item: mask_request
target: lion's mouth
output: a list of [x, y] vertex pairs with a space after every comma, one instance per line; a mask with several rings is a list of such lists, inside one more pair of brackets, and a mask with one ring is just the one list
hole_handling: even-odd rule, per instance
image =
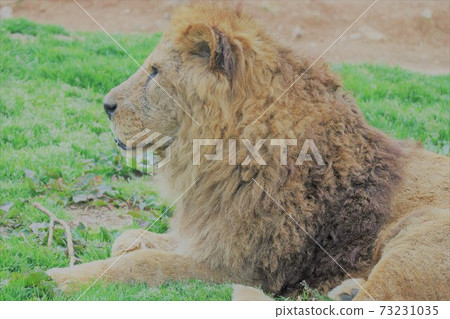
[[[117, 146], [121, 148], [122, 150], [127, 151], [131, 151], [136, 150], [136, 147], [126, 147], [128, 146], [119, 139], [120, 138], [115, 137], [114, 140]], [[158, 155], [166, 150], [171, 144], [172, 143], [166, 143], [162, 145], [159, 148], [153, 152], [157, 155]], [[146, 148], [150, 147], [155, 144], [150, 142], [146, 144]]]
[[[127, 145], [121, 141], [121, 140], [116, 137], [114, 140], [117, 146], [126, 151], [136, 150], [136, 147], [127, 147]], [[152, 143], [149, 143], [145, 146], [148, 147], [149, 147], [153, 145]]]

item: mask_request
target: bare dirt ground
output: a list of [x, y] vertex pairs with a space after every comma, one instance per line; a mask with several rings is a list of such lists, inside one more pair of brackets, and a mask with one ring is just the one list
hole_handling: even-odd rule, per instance
[[131, 215], [126, 214], [126, 208], [124, 214], [123, 209], [119, 210], [112, 210], [106, 207], [98, 207], [79, 205], [73, 205], [67, 210], [72, 219], [68, 223], [70, 227], [75, 228], [79, 223], [83, 223], [87, 227], [97, 229], [102, 226], [108, 229], [121, 229], [124, 227], [129, 226], [133, 223], [133, 219]]
[[[345, 34], [323, 57], [326, 61], [359, 63], [366, 62], [401, 66], [411, 70], [433, 74], [450, 73], [450, 0], [411, 1], [405, 0], [396, 1], [380, 0], [356, 23]], [[350, 26], [373, 1], [344, 0], [324, 1], [304, 0], [294, 1], [227, 1], [234, 4], [241, 3], [276, 37], [302, 54], [317, 58]], [[119, 0], [77, 0], [107, 31], [114, 33], [151, 33], [165, 30], [175, 7], [189, 1]], [[98, 25], [72, 0], [1, 0], [2, 16], [25, 17], [34, 21], [62, 25], [70, 30], [79, 30], [100, 31]]]

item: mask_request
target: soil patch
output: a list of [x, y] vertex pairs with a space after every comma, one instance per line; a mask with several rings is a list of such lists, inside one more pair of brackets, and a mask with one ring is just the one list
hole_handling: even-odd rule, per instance
[[72, 217], [71, 221], [68, 221], [68, 225], [72, 228], [76, 228], [79, 223], [83, 223], [87, 227], [94, 229], [99, 229], [97, 228], [104, 227], [109, 230], [116, 229], [121, 229], [125, 227], [130, 226], [133, 222], [132, 216], [128, 215], [122, 210], [111, 210], [107, 207], [101, 207], [78, 205], [72, 205], [66, 212]]

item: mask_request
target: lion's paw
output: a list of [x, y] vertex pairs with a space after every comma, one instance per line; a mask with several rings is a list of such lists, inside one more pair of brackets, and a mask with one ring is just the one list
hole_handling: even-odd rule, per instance
[[137, 250], [142, 249], [149, 248], [147, 242], [143, 239], [143, 234], [145, 234], [145, 230], [130, 230], [125, 232], [117, 238], [113, 244], [111, 251], [111, 257], [114, 257]]
[[103, 261], [99, 261], [86, 264], [78, 265], [70, 267], [64, 268], [53, 268], [46, 271], [46, 274], [52, 278], [57, 285], [60, 290], [67, 291], [76, 290], [86, 284], [90, 283], [94, 279], [98, 278], [104, 268]]
[[233, 288], [232, 301], [273, 301], [273, 299], [263, 293], [263, 291], [252, 287], [240, 285], [239, 284], [235, 284], [231, 287]]
[[57, 287], [63, 291], [65, 291], [70, 283], [71, 281], [71, 277], [67, 270], [70, 268], [53, 268], [46, 271], [46, 274], [51, 277], [53, 281], [57, 284]]
[[361, 287], [366, 281], [363, 279], [360, 278], [356, 279], [348, 279], [342, 282], [340, 285], [333, 289], [328, 293], [328, 297], [329, 297], [334, 300], [341, 301], [350, 301], [354, 298], [361, 288]]

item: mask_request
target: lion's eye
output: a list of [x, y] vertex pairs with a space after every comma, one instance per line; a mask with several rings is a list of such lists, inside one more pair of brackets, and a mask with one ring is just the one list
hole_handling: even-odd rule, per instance
[[158, 73], [158, 69], [156, 67], [152, 67], [152, 71], [149, 75], [149, 77], [153, 79]]

